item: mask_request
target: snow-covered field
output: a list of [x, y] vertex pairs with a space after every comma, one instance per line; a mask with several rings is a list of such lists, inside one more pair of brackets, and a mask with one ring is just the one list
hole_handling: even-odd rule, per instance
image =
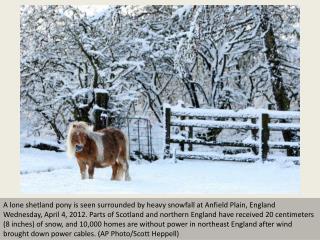
[[81, 180], [78, 167], [75, 159], [68, 159], [65, 153], [59, 153], [28, 148], [21, 148], [21, 191], [24, 193], [74, 193], [119, 194], [217, 194], [226, 193], [230, 194], [243, 193], [261, 194], [276, 193], [300, 193], [300, 170], [299, 166], [290, 165], [282, 163], [239, 163], [192, 160], [179, 161], [176, 163], [172, 160], [159, 160], [152, 163], [146, 162], [131, 162], [130, 169], [132, 180], [131, 182], [126, 182], [110, 181], [111, 173], [111, 168], [96, 169], [95, 174], [95, 179], [91, 180]]

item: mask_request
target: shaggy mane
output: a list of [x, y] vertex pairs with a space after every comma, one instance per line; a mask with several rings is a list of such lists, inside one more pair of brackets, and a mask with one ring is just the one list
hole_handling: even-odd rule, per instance
[[68, 132], [67, 141], [67, 156], [71, 158], [75, 156], [75, 147], [72, 143], [72, 136], [77, 133], [80, 132], [84, 132], [88, 137], [94, 141], [97, 147], [98, 153], [97, 160], [99, 161], [103, 161], [104, 155], [103, 157], [104, 149], [102, 139], [103, 134], [98, 132], [94, 132], [93, 130], [93, 126], [89, 126], [86, 122], [74, 122], [70, 124]]
[[69, 126], [67, 138], [66, 145], [67, 143], [67, 154], [69, 158], [71, 158], [75, 156], [75, 146], [72, 145], [72, 136], [76, 133], [80, 132], [84, 132], [87, 134], [91, 131], [93, 131], [93, 127], [88, 125], [86, 122], [78, 121], [80, 122], [72, 122]]

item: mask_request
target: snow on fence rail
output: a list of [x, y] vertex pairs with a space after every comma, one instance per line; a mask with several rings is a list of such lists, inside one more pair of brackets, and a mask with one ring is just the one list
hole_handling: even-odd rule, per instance
[[222, 117], [235, 118], [258, 118], [263, 113], [269, 114], [269, 117], [273, 119], [300, 119], [300, 112], [296, 111], [280, 111], [261, 109], [257, 109], [249, 108], [242, 110], [236, 111], [232, 110], [214, 109], [198, 109], [186, 108], [178, 106], [170, 107], [172, 115], [176, 116], [195, 117]]
[[[195, 109], [178, 107], [169, 107], [165, 108], [165, 158], [172, 156], [179, 158], [198, 159], [204, 159], [230, 161], [238, 161], [253, 162], [261, 159], [262, 161], [269, 160], [274, 161], [275, 157], [269, 156], [269, 149], [294, 149], [300, 152], [300, 142], [287, 142], [289, 141], [275, 142], [269, 141], [270, 131], [280, 131], [284, 132], [293, 131], [300, 131], [300, 123], [293, 123], [289, 121], [300, 121], [300, 112], [294, 111], [279, 111], [259, 109], [247, 109], [238, 111], [215, 109]], [[194, 138], [193, 131], [194, 127], [200, 128], [233, 129], [237, 129], [250, 130], [255, 137], [254, 141], [210, 141]], [[254, 154], [236, 155], [232, 155], [220, 154], [212, 152], [198, 152], [192, 151], [194, 145], [218, 146], [231, 147], [241, 147], [254, 149]], [[171, 136], [171, 126], [176, 126], [185, 131], [186, 126], [188, 129], [188, 134], [184, 137]], [[171, 152], [170, 144], [180, 144], [180, 151]], [[299, 157], [288, 157], [284, 157], [295, 162], [299, 164]], [[189, 145], [188, 151], [184, 151], [184, 144]], [[271, 119], [276, 122], [271, 123]]]
[[194, 127], [213, 128], [217, 128], [236, 129], [259, 129], [259, 128], [258, 124], [249, 123], [245, 122], [223, 121], [200, 120], [199, 120], [172, 120], [171, 122], [171, 126], [177, 126]]
[[254, 162], [260, 159], [258, 156], [248, 155], [243, 155], [239, 156], [231, 155], [220, 154], [208, 152], [206, 153], [202, 152], [198, 152], [188, 151], [187, 152], [181, 151], [175, 151], [174, 156], [174, 157], [179, 158], [197, 159], [212, 160], [234, 161], [247, 162]]

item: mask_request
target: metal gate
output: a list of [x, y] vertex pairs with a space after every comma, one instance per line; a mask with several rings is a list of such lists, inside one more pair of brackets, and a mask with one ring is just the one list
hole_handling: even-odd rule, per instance
[[130, 159], [134, 161], [140, 159], [144, 159], [149, 161], [153, 161], [159, 159], [154, 153], [152, 144], [151, 125], [150, 120], [146, 118], [136, 117], [120, 118], [114, 117], [112, 118], [106, 118], [106, 126], [110, 126], [121, 129], [122, 131], [126, 133], [128, 140]]

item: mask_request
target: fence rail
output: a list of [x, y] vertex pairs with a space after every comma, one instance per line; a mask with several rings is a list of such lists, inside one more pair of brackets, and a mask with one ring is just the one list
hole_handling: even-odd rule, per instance
[[[173, 156], [178, 158], [218, 160], [229, 161], [239, 161], [252, 162], [260, 159], [263, 161], [269, 160], [273, 161], [277, 158], [269, 154], [271, 149], [293, 149], [300, 153], [300, 142], [276, 141], [270, 141], [270, 135], [272, 131], [291, 132], [300, 132], [300, 126], [300, 112], [294, 111], [279, 111], [260, 109], [247, 109], [238, 111], [215, 109], [196, 109], [180, 107], [167, 107], [165, 110], [165, 157]], [[209, 141], [193, 137], [195, 128], [218, 129], [238, 129], [251, 131], [253, 141]], [[251, 148], [255, 150], [252, 155], [232, 155], [220, 154], [212, 152], [198, 152], [192, 151], [194, 145], [230, 147]], [[171, 127], [179, 127], [181, 131], [187, 132], [184, 137], [171, 136]], [[181, 150], [172, 152], [170, 144], [179, 144]], [[285, 158], [293, 161], [299, 164], [299, 157], [286, 156]], [[189, 146], [188, 151], [184, 151], [185, 143]]]

